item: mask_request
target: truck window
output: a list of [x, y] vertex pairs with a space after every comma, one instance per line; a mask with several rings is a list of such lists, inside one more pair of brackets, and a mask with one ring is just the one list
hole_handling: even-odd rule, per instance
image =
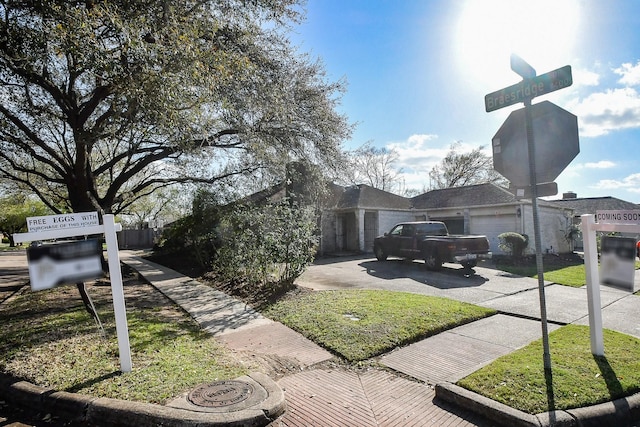
[[394, 227], [389, 234], [391, 235], [398, 236], [402, 235], [403, 233], [403, 226], [401, 225], [397, 225], [399, 226]]
[[404, 227], [403, 225], [402, 235], [405, 236], [413, 236], [414, 232], [414, 227], [409, 225], [405, 225]]
[[418, 227], [417, 234], [419, 235], [442, 236], [446, 236], [448, 233], [445, 225], [437, 223], [428, 223], [424, 224], [420, 224]]

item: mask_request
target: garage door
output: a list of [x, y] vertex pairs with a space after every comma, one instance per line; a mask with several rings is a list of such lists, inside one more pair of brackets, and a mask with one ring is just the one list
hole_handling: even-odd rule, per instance
[[470, 233], [475, 234], [484, 235], [488, 238], [491, 250], [495, 254], [503, 254], [499, 247], [499, 241], [498, 236], [505, 232], [516, 230], [516, 215], [495, 215], [493, 216], [480, 216], [476, 217], [472, 216], [470, 220]]

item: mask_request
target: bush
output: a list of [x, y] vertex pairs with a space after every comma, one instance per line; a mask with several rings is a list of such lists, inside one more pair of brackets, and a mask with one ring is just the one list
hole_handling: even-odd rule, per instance
[[528, 245], [528, 237], [524, 235], [514, 232], [506, 232], [499, 235], [498, 237], [500, 241], [499, 245], [500, 249], [509, 254], [514, 258], [522, 258], [524, 251]]
[[177, 252], [181, 253], [190, 252], [201, 266], [207, 268], [211, 267], [212, 260], [216, 257], [220, 242], [217, 230], [219, 222], [221, 208], [215, 200], [215, 194], [209, 192], [199, 191], [194, 198], [192, 210], [192, 214], [176, 221], [163, 232], [161, 244], [158, 249], [168, 253]]
[[270, 286], [281, 290], [291, 287], [294, 281], [304, 270], [307, 265], [312, 262], [315, 251], [314, 231], [315, 223], [312, 210], [308, 208], [300, 208], [285, 202], [261, 206], [239, 206], [221, 218], [221, 229], [222, 245], [214, 262], [214, 269], [221, 279], [229, 281], [242, 280], [258, 286]]

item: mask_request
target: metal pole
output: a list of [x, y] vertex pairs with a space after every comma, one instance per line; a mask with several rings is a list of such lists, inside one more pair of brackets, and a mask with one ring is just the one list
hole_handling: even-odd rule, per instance
[[543, 357], [544, 369], [546, 373], [551, 373], [551, 363], [548, 334], [548, 325], [547, 318], [542, 255], [540, 225], [539, 220], [537, 196], [538, 198], [535, 158], [535, 151], [533, 129], [531, 113], [531, 98], [524, 101], [525, 115], [525, 120], [528, 150], [532, 204], [532, 208], [534, 227], [534, 233], [536, 253], [536, 260], [540, 305], [540, 310], [542, 329], [543, 351]]

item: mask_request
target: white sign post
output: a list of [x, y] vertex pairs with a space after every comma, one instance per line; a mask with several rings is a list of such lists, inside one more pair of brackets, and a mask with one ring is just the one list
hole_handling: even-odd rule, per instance
[[603, 222], [596, 223], [594, 214], [581, 215], [581, 222], [583, 237], [588, 304], [591, 347], [592, 354], [596, 356], [604, 356], [603, 332], [600, 293], [600, 283], [598, 267], [598, 253], [596, 239], [596, 231], [630, 233], [640, 233], [640, 211], [598, 211], [597, 216], [600, 221], [613, 221], [617, 223]]
[[131, 372], [132, 365], [128, 329], [121, 271], [120, 265], [116, 232], [122, 229], [121, 224], [116, 224], [112, 214], [103, 215], [103, 225], [99, 225], [97, 212], [90, 212], [27, 218], [29, 233], [18, 233], [13, 235], [16, 243], [98, 234], [104, 234], [107, 250], [111, 286], [119, 350], [121, 372]]

